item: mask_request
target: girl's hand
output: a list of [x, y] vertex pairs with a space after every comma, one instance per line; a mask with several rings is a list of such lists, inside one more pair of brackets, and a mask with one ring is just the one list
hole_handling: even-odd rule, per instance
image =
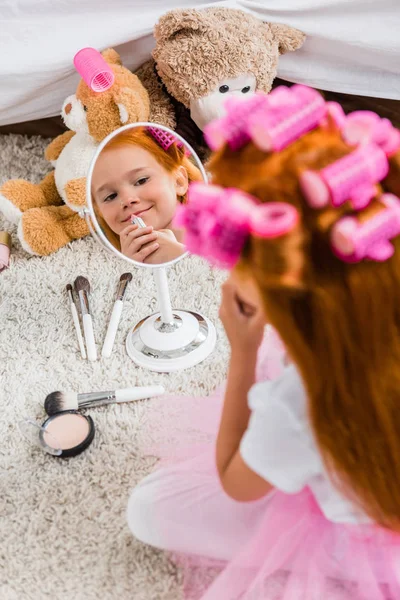
[[260, 306], [251, 305], [245, 302], [241, 299], [239, 290], [230, 278], [222, 287], [222, 300], [219, 313], [220, 318], [224, 326], [231, 348], [232, 356], [243, 358], [244, 366], [249, 359], [255, 359], [264, 335], [264, 328], [266, 324], [266, 319], [263, 311]]
[[139, 262], [144, 262], [159, 249], [160, 245], [158, 242], [158, 232], [153, 231], [153, 227], [149, 226], [141, 229], [137, 224], [129, 224], [120, 234], [121, 253], [130, 258]]
[[159, 245], [159, 248], [145, 259], [145, 262], [151, 264], [162, 264], [170, 261], [182, 255], [185, 251], [184, 245], [178, 242], [174, 234], [171, 230], [166, 229], [157, 231], [158, 236], [157, 241]]

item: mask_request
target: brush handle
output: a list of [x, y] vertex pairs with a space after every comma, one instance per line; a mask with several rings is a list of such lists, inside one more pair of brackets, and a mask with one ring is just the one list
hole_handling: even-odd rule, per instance
[[143, 386], [141, 387], [137, 387], [124, 389], [115, 391], [116, 402], [119, 403], [127, 402], [155, 397], [164, 394], [165, 390], [163, 386]]
[[74, 303], [71, 303], [71, 309], [73, 320], [75, 327], [78, 341], [81, 354], [82, 358], [85, 359], [87, 358], [83, 339], [80, 324], [78, 315], [76, 307]]
[[139, 386], [137, 387], [113, 391], [98, 392], [79, 394], [78, 397], [78, 405], [79, 409], [84, 408], [88, 408], [100, 406], [117, 403], [121, 403], [140, 400], [162, 395], [165, 393], [165, 389], [161, 386]]
[[83, 322], [83, 326], [86, 344], [88, 359], [91, 361], [97, 361], [97, 354], [94, 336], [93, 328], [92, 319], [90, 314], [84, 314], [82, 317]]
[[117, 300], [114, 304], [110, 320], [107, 331], [102, 350], [102, 356], [107, 358], [111, 356], [112, 350], [114, 343], [118, 327], [122, 312], [123, 306], [123, 301]]

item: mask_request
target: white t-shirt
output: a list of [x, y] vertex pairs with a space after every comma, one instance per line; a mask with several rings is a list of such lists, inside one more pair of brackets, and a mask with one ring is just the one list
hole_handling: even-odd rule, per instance
[[182, 0], [178, 2], [171, 0], [113, 0], [71, 0], [67, 3], [50, 0], [2, 0], [0, 7], [0, 77], [2, 88], [0, 96], [0, 125], [59, 115], [64, 99], [75, 91], [79, 78], [72, 64], [74, 54], [86, 45], [100, 49], [112, 46], [119, 52], [126, 67], [135, 69], [150, 57], [154, 42], [152, 31], [156, 22], [162, 14], [174, 8], [202, 8], [214, 5], [236, 8], [248, 11], [264, 21], [285, 23], [298, 28], [308, 36], [301, 50], [281, 56], [278, 75], [284, 79], [331, 91], [385, 98], [400, 99], [400, 1], [392, 0]]
[[307, 415], [307, 399], [303, 384], [295, 366], [290, 364], [277, 380], [255, 384], [249, 394], [249, 406], [252, 412], [247, 430], [241, 442], [240, 451], [243, 459], [249, 468], [281, 491], [290, 494], [299, 493], [306, 485], [310, 488], [323, 513], [329, 521], [347, 523], [369, 523], [369, 518], [343, 496], [332, 484], [326, 472], [314, 439]]

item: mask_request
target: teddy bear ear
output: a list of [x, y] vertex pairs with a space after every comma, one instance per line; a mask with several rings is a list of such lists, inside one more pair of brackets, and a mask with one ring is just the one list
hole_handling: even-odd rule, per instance
[[161, 17], [154, 28], [154, 36], [157, 42], [164, 42], [171, 38], [179, 32], [183, 30], [201, 31], [205, 26], [204, 16], [203, 16], [202, 12], [195, 9], [176, 9], [168, 12]]
[[101, 52], [101, 53], [106, 62], [111, 65], [122, 65], [122, 63], [121, 59], [119, 55], [114, 49], [110, 48], [109, 48]]
[[306, 36], [303, 32], [285, 24], [275, 23], [268, 23], [269, 28], [275, 40], [277, 41], [280, 54], [284, 54], [287, 52], [294, 51], [300, 48], [304, 43]]
[[131, 89], [126, 87], [116, 88], [113, 94], [113, 98], [119, 112], [120, 122], [123, 125], [140, 121], [147, 121], [149, 117], [150, 107], [149, 101], [147, 93], [140, 93]]

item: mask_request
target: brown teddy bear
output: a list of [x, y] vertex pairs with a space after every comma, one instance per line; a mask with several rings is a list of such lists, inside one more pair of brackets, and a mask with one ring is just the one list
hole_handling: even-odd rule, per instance
[[222, 114], [224, 102], [229, 95], [249, 94], [257, 90], [269, 92], [277, 72], [279, 56], [284, 53], [296, 50], [302, 46], [306, 36], [301, 32], [286, 25], [266, 23], [247, 13], [236, 9], [211, 7], [206, 9], [175, 9], [162, 16], [154, 29], [156, 44], [152, 54], [153, 60], [147, 62], [136, 72], [149, 94], [152, 110], [152, 118], [158, 122], [171, 126], [179, 133], [197, 150], [204, 144], [202, 133], [205, 125]]
[[101, 53], [114, 72], [115, 80], [109, 90], [98, 93], [91, 90], [82, 79], [79, 83], [76, 92], [66, 99], [62, 108], [62, 117], [69, 130], [53, 140], [46, 149], [45, 156], [52, 164], [54, 168], [40, 183], [34, 184], [24, 180], [11, 180], [0, 186], [0, 210], [10, 222], [18, 222], [18, 236], [24, 249], [31, 254], [48, 255], [73, 240], [86, 236], [89, 232], [85, 221], [79, 214], [86, 201], [86, 177], [90, 163], [99, 144], [108, 134], [125, 124], [149, 120], [150, 106], [148, 95], [137, 76], [122, 66], [119, 55], [111, 48]]

